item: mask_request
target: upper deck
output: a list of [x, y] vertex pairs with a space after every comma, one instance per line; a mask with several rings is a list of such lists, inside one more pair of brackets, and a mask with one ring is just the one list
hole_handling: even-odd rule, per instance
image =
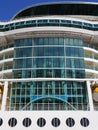
[[45, 15], [43, 16], [47, 15], [45, 16], [50, 15], [79, 15], [94, 16], [98, 16], [98, 3], [80, 2], [65, 2], [59, 3], [61, 2], [57, 3], [57, 2], [55, 3], [48, 3], [36, 5], [34, 5], [30, 7], [24, 9], [20, 11], [16, 14], [15, 15], [12, 19], [17, 19], [25, 17], [40, 16]]

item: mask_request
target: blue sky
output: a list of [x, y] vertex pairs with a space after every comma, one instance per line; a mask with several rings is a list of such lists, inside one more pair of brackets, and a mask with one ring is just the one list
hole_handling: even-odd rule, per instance
[[0, 21], [7, 21], [12, 18], [14, 14], [15, 14], [22, 9], [28, 6], [39, 3], [48, 2], [53, 2], [58, 1], [56, 2], [63, 1], [81, 1], [92, 2], [90, 1], [94, 2], [98, 2], [98, 0], [0, 0]]

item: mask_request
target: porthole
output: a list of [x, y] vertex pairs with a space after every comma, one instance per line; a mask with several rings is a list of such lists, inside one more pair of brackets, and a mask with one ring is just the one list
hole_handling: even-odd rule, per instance
[[80, 120], [80, 124], [84, 127], [90, 126], [89, 125], [89, 120], [87, 118], [83, 118]]
[[32, 123], [30, 118], [24, 118], [23, 122], [23, 126], [28, 127], [32, 124], [30, 123]]
[[37, 121], [37, 125], [40, 127], [44, 127], [46, 123], [46, 120], [43, 118], [39, 118]]
[[52, 122], [52, 126], [57, 127], [60, 125], [60, 119], [58, 118], [53, 118], [51, 124]]
[[3, 121], [1, 117], [0, 120], [0, 127], [3, 123]]
[[15, 118], [10, 118], [8, 122], [9, 126], [11, 127], [15, 127], [17, 124], [17, 119]]
[[67, 118], [66, 123], [67, 126], [72, 127], [75, 125], [75, 122], [73, 118]]

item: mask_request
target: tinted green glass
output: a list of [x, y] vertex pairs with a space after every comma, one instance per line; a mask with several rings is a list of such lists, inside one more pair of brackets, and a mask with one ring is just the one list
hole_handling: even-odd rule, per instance
[[[83, 46], [82, 48], [83, 43], [81, 39], [70, 38], [58, 37], [42, 37], [37, 38], [17, 39], [15, 43], [14, 51], [15, 49], [14, 57], [13, 74], [14, 78], [39, 78], [42, 80], [40, 81], [25, 82], [13, 83], [12, 86], [12, 90], [11, 88], [12, 93], [11, 98], [11, 107], [18, 110], [20, 109], [23, 110], [29, 109], [30, 110], [60, 110], [87, 109], [87, 93], [86, 86], [85, 82], [71, 82], [73, 81], [68, 82], [63, 81], [62, 78], [85, 78], [84, 63], [84, 57]], [[57, 78], [61, 79], [61, 81], [53, 81], [52, 78], [58, 79]], [[43, 78], [47, 78], [45, 79], [51, 78], [51, 81], [44, 81]]]

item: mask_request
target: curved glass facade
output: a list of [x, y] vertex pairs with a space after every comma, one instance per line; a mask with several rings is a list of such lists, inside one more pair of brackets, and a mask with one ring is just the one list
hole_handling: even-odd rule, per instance
[[84, 66], [84, 60], [83, 43], [81, 39], [77, 39], [58, 37], [46, 37], [42, 38], [26, 39], [22, 39], [16, 40], [15, 45], [14, 65], [14, 78], [35, 78], [42, 77], [46, 78], [50, 77], [56, 78], [54, 77], [63, 78], [83, 78], [85, 77]]
[[28, 8], [23, 10], [17, 14], [16, 15], [13, 19], [17, 18], [30, 17], [34, 16], [51, 15], [83, 15], [98, 16], [98, 5], [93, 3], [92, 4], [84, 3], [75, 3], [75, 2], [73, 3], [69, 2], [71, 3], [66, 2], [68, 3], [54, 3], [39, 5], [31, 7]]
[[[83, 109], [87, 110], [87, 91], [85, 86], [86, 86], [85, 82], [83, 82], [63, 81], [62, 78], [85, 78], [84, 57], [83, 45], [83, 41], [80, 39], [73, 38], [55, 37], [37, 37], [35, 38], [19, 39], [15, 40], [14, 55], [14, 59], [13, 74], [14, 78], [36, 78], [36, 81], [26, 82], [21, 82], [13, 83], [12, 89], [11, 102], [11, 108], [26, 110], [24, 109], [35, 110], [64, 110]], [[62, 80], [58, 81], [52, 80], [52, 78], [59, 78]], [[43, 80], [43, 78], [47, 78], [45, 79], [51, 78], [51, 81], [46, 80], [48, 81]], [[39, 82], [38, 78], [42, 78]]]

